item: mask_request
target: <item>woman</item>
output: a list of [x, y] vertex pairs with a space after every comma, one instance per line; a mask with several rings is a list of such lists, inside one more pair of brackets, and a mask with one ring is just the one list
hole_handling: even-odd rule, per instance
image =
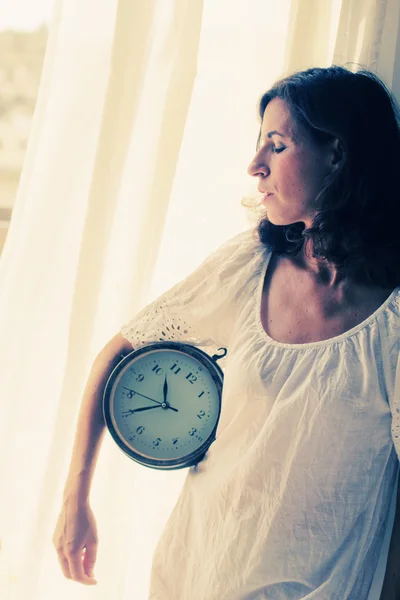
[[[175, 600], [314, 599], [367, 600], [383, 545], [389, 508], [398, 470], [400, 411], [400, 241], [397, 230], [400, 215], [399, 188], [400, 143], [398, 107], [379, 79], [365, 70], [353, 74], [340, 66], [297, 73], [278, 82], [259, 100], [261, 127], [257, 150], [247, 172], [257, 178], [263, 207], [256, 227], [239, 234], [212, 253], [193, 273], [140, 312], [98, 355], [85, 390], [63, 506], [53, 538], [65, 577], [91, 585], [97, 545], [96, 525], [87, 499], [104, 427], [101, 411], [101, 393], [108, 375], [120, 354], [160, 338], [170, 323], [181, 339], [211, 352], [221, 346], [227, 347], [221, 416], [216, 439], [201, 464], [189, 469], [181, 494], [159, 542], [153, 560], [150, 599]], [[396, 598], [398, 553], [396, 519], [381, 600]]]

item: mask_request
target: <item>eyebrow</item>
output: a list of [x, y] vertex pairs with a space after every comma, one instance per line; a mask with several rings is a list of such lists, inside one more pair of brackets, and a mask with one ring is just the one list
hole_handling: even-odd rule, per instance
[[283, 137], [287, 137], [283, 134], [278, 132], [279, 131], [274, 130], [267, 133], [267, 137], [270, 138], [275, 134], [280, 136]]
[[[270, 138], [275, 134], [276, 135], [278, 135], [284, 138], [288, 137], [281, 133], [276, 130], [274, 130], [267, 133], [267, 137]], [[258, 151], [260, 145], [260, 141], [262, 137], [261, 132], [260, 130], [256, 146], [256, 151]]]

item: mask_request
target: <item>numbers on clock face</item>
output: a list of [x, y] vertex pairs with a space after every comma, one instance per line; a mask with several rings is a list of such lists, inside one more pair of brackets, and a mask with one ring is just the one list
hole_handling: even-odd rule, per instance
[[162, 459], [175, 458], [195, 451], [208, 439], [218, 420], [219, 406], [218, 389], [207, 368], [192, 356], [176, 350], [154, 350], [140, 356], [120, 373], [114, 385], [112, 418], [116, 429], [123, 440], [136, 451], [148, 456]]

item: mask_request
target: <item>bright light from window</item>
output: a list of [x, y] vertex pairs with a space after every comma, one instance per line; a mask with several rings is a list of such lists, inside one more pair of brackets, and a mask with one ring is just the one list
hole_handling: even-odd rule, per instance
[[8, 29], [20, 31], [27, 31], [35, 29], [44, 23], [48, 23], [51, 17], [53, 7], [55, 0], [11, 0], [0, 0], [0, 30]]

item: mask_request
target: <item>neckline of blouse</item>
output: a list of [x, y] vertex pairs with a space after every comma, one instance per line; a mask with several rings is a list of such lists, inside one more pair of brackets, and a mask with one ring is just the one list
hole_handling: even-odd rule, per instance
[[400, 291], [400, 286], [397, 286], [388, 297], [371, 315], [354, 327], [337, 336], [315, 342], [299, 343], [292, 344], [278, 341], [271, 338], [264, 328], [261, 321], [261, 306], [262, 292], [264, 285], [265, 277], [272, 253], [267, 251], [261, 253], [262, 259], [264, 263], [261, 271], [257, 289], [257, 294], [255, 294], [255, 318], [257, 329], [263, 339], [270, 345], [283, 348], [302, 350], [325, 347], [344, 342], [367, 327], [371, 323], [376, 320], [379, 315], [386, 310], [395, 299]]

